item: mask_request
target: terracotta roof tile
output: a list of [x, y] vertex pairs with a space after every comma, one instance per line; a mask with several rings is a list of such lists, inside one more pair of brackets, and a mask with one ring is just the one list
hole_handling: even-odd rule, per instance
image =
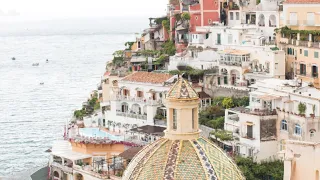
[[125, 151], [120, 154], [119, 153], [119, 157], [121, 157], [125, 159], [131, 159], [144, 147], [133, 147]]
[[315, 4], [320, 3], [320, 0], [287, 0], [283, 3], [288, 4]]
[[172, 77], [172, 75], [164, 73], [160, 73], [146, 72], [135, 72], [125, 77], [122, 81], [128, 81], [137, 82], [148, 83], [159, 84], [163, 83], [168, 80]]

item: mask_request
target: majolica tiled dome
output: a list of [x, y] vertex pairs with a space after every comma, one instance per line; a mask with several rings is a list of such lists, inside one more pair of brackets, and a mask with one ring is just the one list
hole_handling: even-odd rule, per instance
[[171, 140], [163, 138], [147, 146], [136, 155], [127, 168], [123, 177], [123, 179], [128, 180], [138, 179], [139, 180], [151, 180], [156, 179], [163, 180], [161, 179], [170, 180], [207, 180], [205, 179], [214, 180], [245, 180], [238, 168], [233, 162], [221, 149], [204, 138], [200, 138], [192, 140]]
[[197, 113], [199, 100], [197, 93], [186, 80], [179, 78], [177, 82], [172, 86], [167, 95], [167, 129], [164, 137], [153, 143], [148, 145], [144, 148], [134, 157], [124, 173], [123, 179], [126, 180], [206, 180], [245, 180], [238, 168], [228, 156], [218, 147], [200, 136], [200, 132], [198, 124], [198, 117]]

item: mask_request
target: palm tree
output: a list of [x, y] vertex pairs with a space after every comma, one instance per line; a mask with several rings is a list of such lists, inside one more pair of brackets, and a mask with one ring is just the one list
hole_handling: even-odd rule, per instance
[[116, 122], [112, 122], [112, 124], [111, 124], [113, 127], [113, 133], [115, 131], [115, 127], [117, 123]]
[[107, 120], [108, 130], [110, 130], [110, 126], [111, 126], [113, 121], [108, 120], [108, 122]]
[[126, 123], [124, 124], [123, 125], [123, 129], [124, 127], [127, 132], [128, 128], [129, 130], [130, 124]]
[[116, 123], [116, 125], [119, 129], [119, 133], [120, 133], [121, 123], [119, 122], [120, 123]]

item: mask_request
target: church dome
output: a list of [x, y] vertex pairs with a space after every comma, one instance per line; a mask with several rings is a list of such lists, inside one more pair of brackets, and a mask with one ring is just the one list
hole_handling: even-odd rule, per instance
[[167, 128], [165, 131], [165, 136], [157, 141], [146, 146], [133, 158], [123, 175], [123, 180], [151, 180], [155, 179], [174, 180], [243, 180], [245, 179], [236, 164], [227, 156], [223, 150], [205, 138], [201, 137], [199, 128], [198, 117], [199, 99], [196, 92], [186, 80], [179, 78], [169, 91], [167, 95], [167, 100], [166, 104], [167, 110]]
[[125, 172], [123, 179], [127, 180], [131, 179], [146, 180], [158, 179], [173, 180], [244, 180], [244, 178], [236, 165], [221, 149], [204, 138], [200, 137], [201, 138], [190, 140], [172, 140], [164, 138], [157, 141], [143, 148], [134, 158], [130, 163]]

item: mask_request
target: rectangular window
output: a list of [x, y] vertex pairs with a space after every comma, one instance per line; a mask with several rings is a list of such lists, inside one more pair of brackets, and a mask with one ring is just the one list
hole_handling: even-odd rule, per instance
[[195, 127], [195, 115], [196, 111], [195, 113], [196, 109], [194, 107], [192, 110], [192, 129], [196, 128]]
[[221, 43], [221, 34], [217, 34], [217, 45], [220, 45]]
[[173, 109], [173, 130], [176, 130], [177, 128], [177, 110], [175, 109]]
[[302, 49], [300, 49], [300, 54], [302, 54]]
[[278, 63], [275, 63], [275, 69], [278, 69]]
[[312, 26], [313, 24], [314, 26], [314, 12], [309, 12], [311, 13], [307, 13], [307, 20], [306, 25]]
[[233, 12], [230, 12], [230, 20], [233, 20]]
[[314, 58], [319, 58], [319, 53], [318, 52], [314, 52]]
[[228, 44], [232, 44], [233, 38], [232, 34], [228, 34]]
[[297, 25], [298, 24], [297, 21], [298, 21], [297, 18], [297, 13], [295, 12], [291, 12], [290, 15], [289, 21], [290, 20], [289, 24], [292, 25]]
[[247, 138], [253, 138], [253, 126], [251, 125], [247, 125]]
[[308, 57], [308, 50], [304, 50], [304, 56], [307, 57]]
[[248, 150], [248, 155], [249, 157], [253, 157], [253, 150], [254, 149], [250, 148]]
[[239, 12], [236, 12], [236, 20], [239, 20]]

